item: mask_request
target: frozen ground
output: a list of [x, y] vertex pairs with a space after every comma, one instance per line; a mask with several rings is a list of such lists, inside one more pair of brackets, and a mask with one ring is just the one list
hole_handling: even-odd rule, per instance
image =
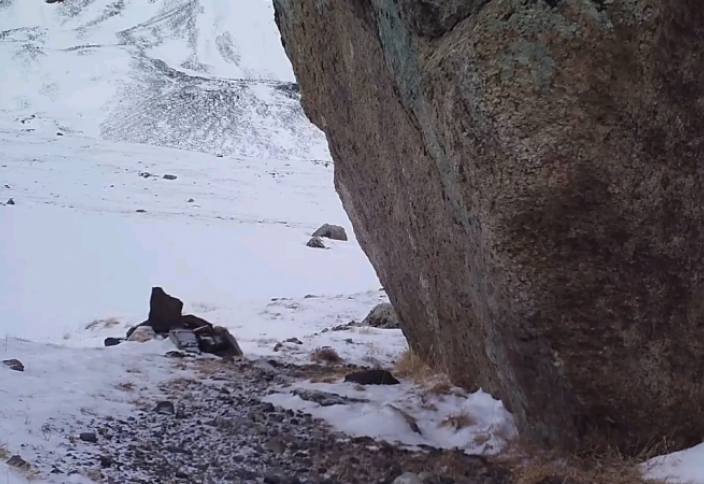
[[[157, 392], [159, 382], [178, 376], [163, 360], [167, 342], [131, 343], [112, 348], [101, 348], [105, 336], [122, 336], [127, 327], [146, 319], [150, 286], [159, 285], [186, 302], [186, 309], [232, 330], [249, 356], [275, 356], [290, 361], [308, 362], [311, 350], [332, 345], [347, 363], [387, 367], [407, 347], [400, 331], [368, 328], [329, 332], [329, 328], [363, 318], [376, 303], [386, 300], [374, 272], [353, 237], [351, 227], [332, 186], [332, 167], [324, 163], [228, 157], [79, 137], [0, 128], [0, 201], [15, 203], [0, 205], [0, 305], [1, 359], [18, 358], [27, 366], [23, 373], [0, 367], [0, 387], [4, 404], [0, 411], [0, 443], [10, 455], [19, 453], [50, 482], [67, 482], [65, 475], [52, 480], [49, 468], [42, 468], [43, 456], [58, 453], [83, 421], [102, 415], [127, 415], [131, 409], [118, 385], [138, 372], [141, 392]], [[497, 449], [502, 442], [490, 432], [509, 436], [513, 425], [501, 405], [484, 394], [412, 399], [414, 385], [406, 383], [387, 393], [370, 391], [366, 405], [304, 409], [348, 431], [353, 421], [358, 433], [414, 445], [459, 446], [476, 451], [477, 436], [489, 434], [483, 443], [487, 452]], [[311, 232], [324, 222], [343, 224], [352, 238], [349, 242], [328, 242], [328, 251], [304, 246]], [[392, 405], [416, 419], [426, 435], [421, 441], [399, 417], [387, 418]], [[461, 429], [438, 426], [450, 414], [471, 412], [476, 423]], [[356, 391], [341, 383], [301, 384], [344, 395]], [[301, 406], [286, 388], [272, 397], [284, 406]], [[287, 343], [274, 354], [275, 343], [296, 337], [302, 344]], [[164, 173], [178, 176], [175, 180], [163, 179]]]
[[[33, 483], [88, 483], [85, 475], [51, 475], [50, 457], [65, 452], [82, 428], [105, 416], [126, 416], [133, 412], [135, 395], [126, 399], [124, 384], [135, 385], [137, 395], [158, 396], [160, 383], [184, 375], [161, 356], [171, 347], [164, 341], [102, 348], [105, 336], [121, 336], [127, 327], [146, 319], [150, 286], [159, 285], [186, 302], [186, 310], [232, 330], [248, 357], [275, 357], [303, 364], [315, 348], [331, 345], [347, 363], [387, 367], [407, 347], [399, 330], [359, 329], [329, 332], [331, 327], [363, 318], [376, 303], [386, 300], [375, 274], [358, 245], [333, 188], [332, 171], [323, 135], [303, 117], [290, 65], [283, 55], [268, 0], [74, 0], [52, 5], [40, 1], [0, 0], [0, 215], [0, 359], [18, 358], [26, 365], [23, 373], [0, 366], [0, 456], [21, 454], [39, 475], [15, 472], [0, 462], [0, 484]], [[357, 399], [362, 391], [339, 380], [327, 383], [299, 382], [291, 387], [278, 387], [268, 399], [280, 406], [303, 410], [326, 420], [339, 430], [414, 446], [458, 447], [468, 452], [496, 453], [515, 430], [503, 406], [482, 392], [469, 395], [456, 391], [443, 395], [421, 392], [411, 383], [364, 391], [365, 402], [327, 406], [300, 399], [293, 391], [314, 389]], [[648, 466], [653, 477], [704, 484], [704, 451], [701, 447], [654, 459]], [[350, 242], [328, 242], [329, 251], [304, 246], [311, 232], [324, 222], [346, 226]], [[301, 343], [286, 343], [275, 353], [275, 344], [294, 337]], [[445, 425], [466, 416], [463, 426]], [[409, 429], [409, 419], [416, 423], [422, 434]]]

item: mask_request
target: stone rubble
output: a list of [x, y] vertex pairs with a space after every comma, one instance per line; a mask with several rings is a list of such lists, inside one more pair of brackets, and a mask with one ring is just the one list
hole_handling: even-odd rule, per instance
[[[194, 369], [201, 379], [191, 379], [189, 372], [162, 387], [163, 394], [153, 396], [150, 401], [140, 401], [133, 415], [125, 419], [95, 416], [87, 429], [61, 429], [81, 437], [67, 441], [65, 452], [44, 457], [44, 461], [32, 464], [52, 469], [55, 474], [83, 474], [99, 482], [141, 484], [184, 483], [213, 484], [375, 484], [505, 484], [509, 482], [507, 471], [461, 452], [430, 449], [426, 452], [413, 451], [369, 438], [353, 438], [331, 429], [326, 423], [300, 411], [286, 410], [260, 400], [273, 391], [273, 386], [284, 385], [331, 370], [315, 365], [301, 367], [274, 361], [242, 359], [227, 362], [219, 359], [174, 359], [176, 367]], [[346, 403], [344, 398], [335, 395], [309, 391], [300, 397], [333, 404]]]

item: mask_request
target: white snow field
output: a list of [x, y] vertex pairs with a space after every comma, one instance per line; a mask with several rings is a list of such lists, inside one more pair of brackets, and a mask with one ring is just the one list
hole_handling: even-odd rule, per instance
[[[366, 328], [329, 332], [330, 327], [362, 319], [374, 305], [387, 299], [373, 270], [359, 246], [333, 187], [333, 171], [323, 134], [307, 122], [301, 110], [293, 73], [281, 47], [269, 0], [69, 0], [52, 6], [40, 0], [0, 0], [0, 360], [20, 359], [26, 368], [20, 373], [0, 364], [0, 484], [37, 483], [91, 483], [89, 476], [52, 474], [45, 457], [64, 452], [73, 430], [105, 416], [129, 416], [135, 405], [119, 387], [138, 378], [138, 392], [156, 394], [160, 383], [180, 376], [162, 355], [173, 347], [166, 340], [102, 347], [105, 336], [123, 336], [127, 328], [146, 319], [151, 286], [160, 286], [186, 303], [186, 310], [233, 331], [248, 358], [273, 357], [307, 363], [311, 350], [331, 345], [346, 362], [387, 367], [408, 347], [400, 331]], [[409, 380], [397, 386], [366, 389], [367, 402], [322, 407], [293, 395], [292, 388], [281, 388], [267, 398], [280, 406], [308, 411], [340, 430], [413, 446], [458, 447], [469, 453], [496, 453], [516, 431], [503, 405], [485, 393], [438, 395], [422, 392]], [[650, 475], [676, 482], [704, 483], [704, 447], [653, 459], [648, 465]], [[311, 232], [324, 223], [343, 224], [351, 238], [348, 242], [326, 241], [327, 251], [305, 247]], [[300, 382], [296, 387], [317, 389], [352, 397], [359, 391], [349, 384]], [[4, 461], [17, 453], [34, 467], [30, 473], [8, 467]], [[474, 423], [461, 429], [440, 425], [447, 417], [470, 415]], [[404, 415], [415, 419], [423, 436], [411, 431]], [[275, 353], [274, 344], [296, 337], [302, 344], [286, 343]]]

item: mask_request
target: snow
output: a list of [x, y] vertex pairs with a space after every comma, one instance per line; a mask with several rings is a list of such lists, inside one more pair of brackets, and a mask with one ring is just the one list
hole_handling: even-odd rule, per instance
[[696, 484], [704, 482], [704, 443], [692, 448], [666, 455], [656, 457], [642, 465], [647, 477], [653, 479], [657, 479], [669, 482]]
[[[414, 448], [422, 445], [448, 449], [459, 448], [470, 454], [493, 454], [498, 452], [517, 434], [511, 416], [499, 401], [480, 391], [470, 395], [456, 388], [455, 393], [437, 394], [427, 391], [420, 391], [416, 385], [407, 382], [391, 386], [357, 386], [346, 383], [316, 383], [304, 382], [271, 395], [265, 400], [286, 408], [305, 411], [332, 424], [335, 428], [352, 436], [364, 436], [401, 444]], [[291, 391], [300, 388], [321, 391], [355, 399], [365, 399], [365, 402], [326, 406], [302, 399]], [[409, 423], [409, 419], [417, 424], [416, 431]], [[454, 420], [460, 424], [453, 425]]]
[[[333, 187], [333, 172], [324, 136], [304, 118], [293, 86], [293, 73], [279, 40], [269, 0], [97, 0], [49, 5], [40, 1], [5, 0], [0, 3], [0, 297], [0, 359], [18, 358], [26, 365], [23, 373], [0, 367], [0, 450], [20, 454], [36, 468], [38, 475], [18, 473], [0, 461], [0, 483], [90, 483], [85, 476], [52, 476], [42, 458], [63, 451], [69, 430], [98, 417], [129, 415], [139, 394], [157, 395], [159, 384], [174, 377], [174, 368], [163, 355], [172, 347], [165, 340], [103, 348], [104, 337], [122, 336], [127, 328], [146, 319], [150, 287], [158, 285], [185, 302], [185, 309], [233, 331], [247, 357], [275, 357], [305, 364], [314, 349], [330, 345], [345, 362], [387, 368], [408, 347], [401, 331], [363, 328], [334, 331], [333, 327], [362, 319], [375, 304], [388, 300], [358, 243]], [[400, 385], [362, 388], [339, 380], [325, 383], [301, 382], [270, 394], [269, 401], [285, 407], [304, 410], [352, 435], [373, 437], [416, 447], [460, 448], [470, 453], [496, 454], [517, 432], [504, 405], [482, 392], [467, 394], [456, 388], [439, 393], [404, 379]], [[656, 458], [643, 465], [650, 477], [704, 484], [704, 446]], [[311, 233], [324, 222], [343, 225], [351, 239], [346, 242], [326, 241], [328, 251], [304, 246]], [[293, 394], [295, 390], [323, 391], [361, 401], [323, 407]], [[137, 393], [129, 398], [118, 386], [134, 383]]]

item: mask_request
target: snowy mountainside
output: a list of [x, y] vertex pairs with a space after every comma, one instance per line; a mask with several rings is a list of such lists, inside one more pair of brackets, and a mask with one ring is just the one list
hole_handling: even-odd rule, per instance
[[216, 154], [314, 159], [329, 159], [324, 135], [308, 121], [302, 111], [292, 69], [280, 43], [270, 2], [263, 0], [66, 0], [62, 3], [48, 4], [39, 0], [0, 0], [0, 116], [13, 120], [18, 129], [72, 132], [116, 141], [135, 142]]

